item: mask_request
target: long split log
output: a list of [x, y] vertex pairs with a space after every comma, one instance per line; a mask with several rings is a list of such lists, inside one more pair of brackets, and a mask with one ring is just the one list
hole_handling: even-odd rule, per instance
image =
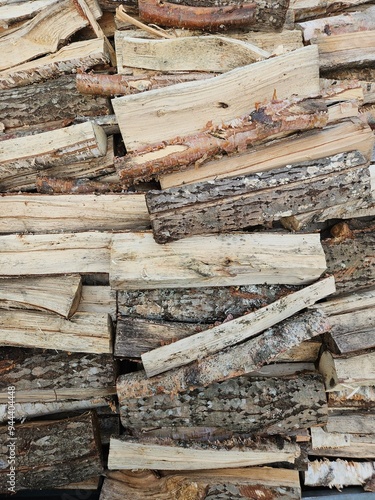
[[138, 440], [126, 437], [111, 437], [108, 464], [109, 470], [118, 469], [124, 470], [145, 469], [178, 470], [188, 470], [211, 469], [214, 462], [216, 469], [241, 467], [280, 462], [294, 463], [301, 453], [300, 449], [296, 444], [278, 439], [238, 440], [234, 439], [220, 443], [195, 443], [191, 441], [176, 443], [167, 439], [146, 439]]
[[[372, 190], [371, 181], [366, 159], [358, 152], [344, 153], [318, 160], [300, 163], [258, 174], [193, 184], [160, 191], [150, 191], [145, 195], [155, 239], [159, 244], [198, 234], [219, 233], [259, 225], [266, 225], [282, 218], [351, 201], [369, 196]], [[329, 191], [329, 198], [323, 195]]]
[[[227, 72], [213, 79], [176, 85], [142, 94], [121, 97], [111, 100], [128, 152], [139, 150], [151, 143], [168, 141], [178, 136], [186, 136], [197, 132], [205, 128], [209, 121], [215, 126], [250, 112], [257, 107], [255, 103], [272, 98], [277, 81], [277, 97], [282, 100], [294, 93], [302, 97], [310, 97], [319, 94], [318, 56], [317, 47], [306, 47], [289, 53]], [[271, 73], [272, 79], [268, 78]], [[146, 121], [148, 126], [144, 127]]]
[[328, 116], [325, 102], [308, 99], [303, 101], [296, 99], [289, 99], [278, 101], [274, 99], [264, 105], [259, 105], [255, 111], [230, 121], [222, 123], [218, 126], [208, 127], [197, 134], [181, 137], [144, 147], [141, 151], [116, 159], [115, 164], [121, 180], [126, 183], [137, 182], [177, 170], [179, 171], [193, 165], [197, 167], [220, 155], [231, 155], [243, 152], [249, 148], [272, 138], [285, 136], [297, 131], [322, 128], [327, 124]]
[[221, 381], [250, 373], [275, 360], [278, 356], [294, 346], [316, 335], [323, 333], [329, 328], [329, 324], [324, 316], [306, 313], [286, 320], [267, 330], [259, 336], [238, 345], [211, 355], [185, 366], [155, 377], [147, 378], [145, 372], [138, 372], [121, 375], [117, 381], [117, 388], [120, 404], [126, 406], [126, 401], [130, 398], [148, 397], [160, 394], [172, 394], [189, 390], [197, 387], [206, 386], [214, 382]]

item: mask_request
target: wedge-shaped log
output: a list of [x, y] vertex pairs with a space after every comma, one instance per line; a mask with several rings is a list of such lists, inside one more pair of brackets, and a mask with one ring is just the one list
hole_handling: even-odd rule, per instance
[[170, 72], [175, 71], [200, 71], [220, 73], [267, 58], [270, 54], [254, 45], [242, 41], [220, 36], [194, 36], [160, 40], [125, 37], [116, 38], [116, 50], [122, 52], [121, 60], [124, 67], [141, 68], [151, 70]]
[[109, 58], [108, 51], [103, 38], [98, 38], [73, 43], [62, 48], [53, 54], [48, 55], [26, 63], [20, 64], [9, 69], [0, 72], [0, 89], [8, 89], [21, 86], [28, 85], [60, 76], [61, 72], [68, 73], [75, 73], [78, 69], [87, 70], [95, 66], [109, 64]]
[[141, 19], [147, 22], [164, 26], [178, 28], [216, 30], [227, 28], [237, 28], [256, 27], [256, 31], [278, 31], [283, 27], [289, 3], [284, 0], [276, 4], [271, 1], [261, 2], [247, 3], [235, 0], [229, 5], [218, 5], [209, 1], [199, 5], [189, 2], [174, 2], [166, 1], [161, 4], [156, 0], [138, 0], [139, 12]]
[[[216, 286], [266, 283], [271, 284], [307, 284], [318, 278], [325, 269], [325, 260], [318, 235], [299, 235], [268, 233], [256, 234], [241, 233], [194, 237], [160, 246], [154, 241], [151, 232], [115, 234], [112, 241], [110, 272], [110, 283], [114, 289], [134, 289]], [[206, 248], [210, 248], [209, 255]], [[286, 258], [289, 253], [290, 259]]]
[[268, 139], [289, 135], [295, 131], [322, 128], [327, 124], [328, 117], [327, 108], [323, 101], [290, 99], [279, 101], [274, 99], [271, 101], [258, 107], [255, 111], [215, 127], [207, 126], [205, 130], [193, 135], [175, 138], [162, 144], [151, 144], [143, 149], [141, 153], [131, 154], [116, 160], [116, 168], [122, 181], [126, 183], [136, 182], [178, 170], [185, 169], [192, 165], [199, 166], [218, 156], [240, 153], [251, 147]]
[[[146, 195], [147, 206], [150, 214], [154, 237], [159, 244], [198, 234], [227, 232], [251, 226], [266, 225], [281, 218], [358, 199], [362, 199], [371, 193], [371, 180], [364, 156], [358, 152], [344, 153], [318, 160], [300, 163], [258, 174], [198, 183], [159, 191], [149, 191]], [[330, 197], [323, 196], [329, 191]]]
[[146, 353], [142, 357], [143, 362], [146, 373], [149, 377], [186, 364], [192, 361], [203, 358], [208, 355], [251, 338], [266, 329], [291, 316], [302, 309], [334, 292], [335, 288], [334, 279], [330, 277], [322, 280], [299, 291], [278, 300], [254, 312], [221, 325]]
[[280, 499], [284, 492], [290, 500], [300, 500], [301, 492], [298, 471], [278, 468], [273, 469], [257, 467], [252, 468], [211, 470], [180, 474], [173, 473], [159, 477], [152, 471], [116, 471], [107, 473], [101, 491], [100, 500], [121, 500], [129, 496], [134, 500], [143, 500], [147, 497], [151, 499], [160, 496], [165, 500], [176, 500], [176, 491], [188, 492], [190, 500], [200, 500], [211, 496], [224, 495], [229, 498], [233, 495], [240, 497], [254, 491], [265, 498]]
[[[93, 413], [87, 413], [77, 417], [69, 418], [63, 420], [31, 422], [16, 426], [15, 431], [16, 438], [13, 442], [9, 439], [8, 426], [0, 427], [1, 457], [2, 463], [8, 464], [8, 449], [7, 444], [15, 447], [19, 452], [15, 452], [15, 479], [14, 491], [26, 489], [49, 489], [74, 482], [82, 481], [88, 478], [99, 475], [103, 472], [97, 421]], [[9, 493], [8, 475], [10, 469], [8, 467], [0, 469], [0, 492]]]
[[0, 346], [20, 346], [34, 348], [53, 349], [77, 352], [100, 353], [112, 353], [112, 329], [111, 320], [108, 314], [77, 313], [69, 320], [39, 312], [17, 310], [19, 311], [0, 311]]
[[118, 469], [124, 470], [145, 469], [178, 470], [189, 470], [210, 469], [214, 463], [216, 469], [252, 466], [277, 462], [285, 462], [294, 463], [301, 453], [300, 449], [296, 444], [280, 439], [276, 440], [271, 438], [253, 441], [249, 439], [243, 440], [232, 439], [221, 443], [195, 443], [191, 441], [176, 443], [168, 439], [143, 439], [138, 440], [126, 437], [111, 437], [108, 464], [109, 470]]
[[337, 457], [344, 456], [347, 458], [373, 458], [375, 455], [375, 435], [350, 434], [335, 432], [325, 432], [321, 427], [311, 427], [311, 434], [312, 441], [311, 446], [311, 455], [318, 456], [324, 456]]
[[[42, 55], [56, 51], [60, 43], [64, 41], [75, 32], [88, 25], [88, 21], [81, 14], [72, 0], [63, 0], [42, 10], [35, 17], [1, 37], [0, 42], [0, 49], [3, 55], [2, 61], [0, 64], [0, 70], [7, 69]], [[95, 9], [96, 17], [100, 17], [101, 12], [95, 0], [90, 0], [89, 3], [91, 8]]]
[[45, 233], [51, 231], [55, 232], [61, 230], [62, 226], [66, 232], [98, 230], [106, 231], [119, 230], [137, 230], [148, 229], [150, 225], [149, 217], [143, 194], [95, 195], [31, 195], [16, 195], [4, 196], [0, 198], [0, 233], [19, 233], [24, 232]]
[[[319, 94], [318, 56], [317, 47], [306, 47], [280, 56], [229, 71], [213, 79], [183, 84], [153, 91], [148, 94], [140, 94], [113, 99], [112, 102], [128, 152], [138, 151], [149, 144], [170, 140], [177, 136], [186, 136], [197, 132], [205, 128], [209, 121], [215, 126], [250, 112], [256, 107], [256, 103], [272, 98], [277, 81], [277, 98], [282, 99], [296, 93], [301, 97], [309, 97]], [[268, 77], [272, 73], [272, 80]], [[148, 126], [143, 126], [146, 121]]]
[[374, 142], [374, 136], [370, 127], [359, 120], [354, 118], [343, 122], [332, 125], [320, 130], [306, 132], [302, 134], [252, 148], [242, 153], [209, 161], [197, 169], [193, 166], [183, 172], [174, 173], [160, 177], [161, 185], [163, 189], [174, 186], [235, 176], [261, 172], [300, 162], [316, 160], [345, 152], [359, 150], [369, 162]]
[[326, 350], [321, 356], [319, 363], [319, 371], [323, 374], [327, 391], [339, 391], [349, 386], [353, 389], [359, 386], [371, 385], [375, 385], [375, 351], [346, 358], [335, 355]]
[[[273, 327], [268, 329], [261, 335], [236, 346], [228, 348], [187, 365], [154, 377], [147, 378], [145, 372], [138, 372], [122, 375], [118, 378], [117, 387], [120, 403], [126, 406], [127, 398], [135, 398], [148, 397], [160, 394], [173, 394], [177, 392], [183, 392], [197, 387], [206, 386], [214, 382], [221, 381], [242, 375], [248, 374], [275, 360], [278, 356], [294, 346], [314, 336], [325, 332], [330, 327], [324, 315], [307, 313], [288, 319]], [[227, 322], [228, 330], [231, 322]]]
[[112, 235], [108, 233], [85, 232], [83, 233], [50, 234], [32, 235], [10, 235], [0, 236], [0, 266], [3, 277], [15, 276], [56, 275], [75, 273], [109, 273], [110, 249]]
[[358, 485], [363, 486], [372, 478], [375, 472], [375, 462], [346, 461], [341, 459], [333, 460], [324, 459], [322, 460], [315, 460], [308, 463], [308, 469], [304, 474], [304, 484], [307, 486], [316, 486], [323, 487], [327, 486], [330, 488], [336, 487], [340, 489], [344, 486]]
[[81, 293], [82, 287], [80, 275], [68, 275], [56, 277], [42, 277], [24, 278], [0, 279], [0, 308], [9, 309], [33, 309], [52, 312], [66, 318], [72, 316], [76, 311], [81, 298]]

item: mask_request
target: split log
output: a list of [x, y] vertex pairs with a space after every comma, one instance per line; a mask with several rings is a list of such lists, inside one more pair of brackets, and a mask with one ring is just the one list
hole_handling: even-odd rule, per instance
[[72, 352], [103, 353], [112, 353], [112, 328], [110, 316], [106, 314], [77, 313], [69, 320], [43, 313], [31, 311], [1, 311], [0, 320], [0, 346], [18, 346], [34, 348], [63, 350]]
[[92, 230], [111, 231], [116, 230], [120, 231], [148, 229], [150, 225], [149, 218], [143, 194], [129, 194], [114, 195], [110, 194], [100, 196], [94, 195], [60, 195], [56, 196], [32, 194], [24, 195], [6, 195], [0, 198], [0, 234], [30, 232], [38, 233], [57, 232], [63, 228], [65, 232], [87, 231]]
[[32, 18], [42, 10], [47, 7], [49, 8], [55, 4], [58, 3], [57, 0], [41, 0], [37, 1], [33, 0], [29, 1], [22, 0], [16, 1], [12, 0], [11, 2], [0, 3], [0, 22], [4, 25], [13, 24], [17, 22]]
[[78, 312], [82, 312], [100, 314], [109, 314], [114, 322], [117, 318], [117, 307], [116, 292], [108, 286], [83, 286], [81, 300], [78, 307]]
[[284, 25], [289, 2], [283, 1], [276, 4], [271, 1], [262, 3], [246, 3], [236, 0], [232, 0], [229, 6], [227, 3], [219, 5], [213, 2], [206, 1], [197, 5], [193, 2], [185, 1], [176, 2], [166, 1], [161, 4], [156, 0], [138, 0], [139, 14], [141, 19], [146, 22], [169, 27], [191, 29], [202, 29], [213, 31], [228, 28], [234, 29], [251, 27], [259, 31], [280, 31]]
[[216, 469], [242, 467], [281, 462], [293, 463], [300, 455], [300, 449], [296, 444], [280, 439], [265, 438], [254, 440], [249, 439], [241, 440], [234, 439], [220, 443], [195, 443], [191, 441], [176, 443], [167, 439], [137, 439], [125, 437], [111, 438], [108, 465], [109, 470], [118, 469], [123, 470], [146, 469], [177, 470], [191, 470], [210, 469], [214, 463]]
[[55, 275], [79, 273], [109, 273], [110, 249], [112, 235], [108, 233], [90, 232], [82, 233], [47, 234], [35, 235], [10, 235], [0, 236], [0, 266], [4, 277], [21, 276]]
[[115, 12], [116, 8], [120, 5], [124, 5], [127, 11], [132, 12], [137, 12], [138, 10], [138, 1], [136, 0], [98, 0], [98, 2], [100, 6], [104, 11]]
[[99, 96], [95, 97], [90, 97], [81, 94], [76, 90], [75, 81], [75, 76], [71, 75], [63, 75], [56, 79], [19, 88], [0, 91], [0, 122], [3, 123], [6, 129], [17, 127], [25, 127], [38, 124], [43, 125], [45, 121], [72, 120], [78, 115], [93, 116], [110, 114], [109, 103], [107, 99]]
[[46, 176], [37, 176], [35, 186], [38, 193], [51, 195], [54, 194], [86, 194], [84, 195], [96, 193], [96, 195], [101, 194], [115, 193], [122, 192], [123, 188], [120, 183], [103, 182], [96, 180], [80, 179], [58, 178]]
[[237, 317], [265, 306], [287, 294], [301, 289], [301, 286], [283, 285], [268, 285], [260, 284], [235, 287], [174, 288], [170, 289], [164, 289], [125, 291], [118, 291], [118, 305], [119, 313], [125, 316], [130, 316], [134, 318], [147, 318], [151, 320], [164, 320], [176, 322], [201, 323], [208, 323], [218, 321], [223, 321], [227, 318]]
[[365, 485], [367, 481], [371, 479], [375, 473], [375, 462], [368, 461], [368, 462], [349, 461], [338, 459], [334, 461], [330, 461], [326, 459], [309, 462], [307, 472], [304, 473], [304, 484], [307, 486], [317, 486], [322, 487], [327, 486], [330, 488], [335, 487], [340, 489], [344, 486], [357, 485]]
[[311, 450], [311, 455], [318, 456], [356, 458], [362, 459], [367, 458], [373, 458], [375, 455], [375, 435], [348, 434], [335, 432], [326, 432], [322, 429], [318, 427], [313, 427], [311, 430], [312, 441]]
[[212, 35], [213, 36], [192, 36], [170, 39], [158, 40], [124, 37], [120, 38], [121, 42], [116, 47], [116, 52], [121, 51], [121, 58], [122, 66], [126, 67], [168, 72], [179, 71], [199, 71], [221, 73], [268, 58], [271, 54], [252, 44], [231, 38]]
[[81, 298], [82, 284], [80, 275], [66, 275], [57, 277], [44, 277], [0, 279], [0, 307], [6, 309], [33, 309], [52, 312], [66, 318], [71, 317], [76, 311]]
[[[154, 240], [151, 233], [142, 232], [114, 234], [112, 241], [110, 269], [110, 283], [114, 289], [136, 289], [215, 286], [267, 283], [272, 284], [307, 284], [319, 278], [326, 268], [325, 258], [318, 235], [299, 235], [268, 233], [251, 234], [241, 233], [194, 237], [160, 246]], [[206, 248], [210, 248], [210, 255], [207, 254]]]
[[354, 150], [360, 151], [366, 159], [370, 160], [375, 137], [370, 127], [359, 120], [354, 118], [343, 122], [331, 125], [321, 130], [309, 131], [302, 134], [257, 146], [239, 154], [212, 160], [202, 165], [198, 169], [191, 165], [187, 171], [174, 173], [159, 177], [163, 189], [171, 187], [223, 178], [257, 173], [291, 164], [315, 160]]
[[351, 409], [329, 409], [327, 422], [326, 425], [327, 432], [336, 432], [339, 430], [344, 433], [351, 434], [358, 434], [375, 435], [375, 427], [374, 412], [370, 409], [363, 409], [353, 408]]
[[15, 427], [15, 437], [10, 439], [7, 426], [0, 427], [0, 441], [2, 445], [1, 462], [7, 464], [9, 455], [6, 444], [15, 445], [16, 449], [15, 463], [0, 470], [0, 492], [9, 493], [8, 485], [10, 466], [14, 466], [15, 478], [14, 491], [36, 489], [46, 489], [84, 480], [88, 478], [100, 475], [103, 471], [97, 421], [93, 413], [87, 413], [81, 416], [55, 421], [43, 421], [26, 423]]
[[362, 387], [358, 387], [354, 389], [350, 388], [345, 388], [340, 391], [332, 391], [327, 394], [328, 398], [328, 403], [330, 408], [375, 408], [375, 387], [369, 386], [364, 386]]
[[359, 386], [371, 385], [375, 385], [375, 351], [346, 358], [334, 355], [328, 351], [324, 351], [319, 361], [319, 371], [323, 374], [327, 391], [338, 391], [348, 387], [354, 389]]
[[63, 47], [58, 51], [54, 53], [0, 72], [0, 90], [28, 85], [60, 76], [63, 73], [75, 73], [79, 67], [83, 72], [99, 65], [108, 66], [109, 60], [108, 52], [103, 39], [95, 39], [72, 43], [67, 46]]
[[[262, 335], [238, 345], [211, 355], [186, 366], [155, 377], [147, 378], [145, 372], [139, 372], [120, 375], [117, 381], [117, 388], [120, 404], [126, 406], [128, 398], [134, 398], [148, 397], [161, 394], [172, 394], [211, 384], [212, 382], [221, 381], [242, 375], [248, 374], [275, 360], [277, 356], [303, 341], [326, 331], [329, 326], [324, 316], [303, 314], [284, 321], [272, 328], [267, 329]], [[267, 366], [265, 371], [272, 373], [272, 367]], [[209, 335], [209, 329], [205, 332]]]
[[107, 142], [106, 133], [99, 127], [89, 122], [78, 125], [30, 136], [0, 142], [0, 189], [4, 190], [3, 182], [17, 175], [43, 170], [53, 165], [72, 163], [90, 158], [104, 156], [106, 152]]
[[[267, 225], [282, 218], [351, 201], [369, 196], [372, 188], [369, 170], [366, 165], [367, 161], [361, 153], [356, 151], [349, 153], [344, 153], [318, 160], [295, 164], [258, 174], [198, 183], [159, 191], [149, 191], [146, 195], [146, 202], [150, 215], [154, 238], [159, 243], [164, 243], [192, 235], [227, 232], [252, 226]], [[329, 198], [322, 195], [329, 191]]]
[[368, 0], [297, 0], [291, 0], [290, 5], [290, 9], [293, 11], [296, 21], [299, 21], [316, 17], [321, 17], [339, 11], [361, 5], [362, 4], [368, 3]]
[[[174, 368], [185, 365], [191, 361], [200, 360], [206, 356], [249, 339], [266, 329], [291, 316], [309, 305], [330, 294], [335, 290], [334, 278], [327, 278], [270, 304], [254, 312], [203, 332], [198, 333], [165, 346], [161, 347], [143, 355], [142, 360], [147, 376], [150, 377]], [[259, 361], [263, 357], [261, 348], [257, 355]], [[278, 343], [278, 339], [274, 338], [275, 348]], [[260, 346], [256, 344], [255, 350]], [[289, 347], [293, 347], [293, 342]]]
[[334, 274], [337, 288], [337, 294], [342, 294], [348, 292], [353, 292], [369, 286], [373, 286], [375, 275], [375, 235], [373, 223], [369, 222], [363, 229], [353, 229], [350, 237], [344, 238], [330, 238], [322, 241], [323, 246], [327, 260], [328, 273]]
[[220, 471], [210, 470], [199, 472], [179, 474], [174, 473], [161, 477], [151, 471], [128, 471], [108, 472], [104, 481], [99, 500], [121, 500], [126, 497], [130, 497], [134, 500], [138, 500], [162, 498], [166, 500], [176, 500], [176, 490], [185, 495], [189, 495], [189, 500], [198, 500], [216, 498], [220, 495], [229, 498], [235, 496], [241, 498], [257, 495], [264, 498], [271, 498], [275, 500], [280, 500], [285, 494], [289, 500], [300, 500], [301, 491], [298, 472], [293, 470], [254, 467], [241, 469], [221, 469]]
[[138, 182], [142, 180], [148, 180], [154, 176], [188, 168], [194, 164], [196, 168], [220, 155], [232, 155], [243, 152], [250, 148], [264, 141], [289, 135], [297, 131], [323, 128], [327, 123], [328, 117], [327, 108], [324, 102], [309, 99], [302, 101], [298, 99], [288, 99], [280, 101], [273, 99], [264, 105], [259, 105], [255, 111], [230, 121], [224, 122], [217, 126], [207, 126], [205, 130], [193, 135], [175, 138], [162, 144], [151, 144], [143, 148], [141, 152], [137, 152], [116, 160], [115, 165], [121, 180], [126, 183]]
[[[196, 133], [205, 128], [210, 121], [214, 127], [232, 119], [250, 112], [256, 107], [256, 103], [272, 97], [277, 82], [277, 98], [283, 99], [297, 93], [300, 97], [310, 97], [319, 94], [318, 56], [317, 47], [304, 47], [296, 51], [230, 71], [212, 79], [176, 85], [153, 91], [152, 93], [120, 97], [111, 101], [113, 105], [128, 152], [138, 151], [149, 144], [170, 140], [178, 136], [185, 136]], [[149, 125], [144, 128], [144, 122]], [[268, 77], [272, 73], [272, 80]]]
[[[13, 67], [42, 55], [55, 52], [60, 44], [81, 28], [87, 26], [88, 22], [81, 14], [72, 0], [63, 0], [53, 5], [47, 6], [38, 13], [34, 18], [2, 36], [0, 40], [0, 49], [3, 55], [2, 61], [0, 64], [0, 71]], [[91, 8], [96, 18], [100, 17], [101, 11], [95, 0], [88, 0]]]

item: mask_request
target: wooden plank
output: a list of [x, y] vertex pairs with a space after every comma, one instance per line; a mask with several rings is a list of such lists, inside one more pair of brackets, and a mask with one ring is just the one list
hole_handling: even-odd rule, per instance
[[[9, 494], [9, 486], [13, 486], [13, 492], [28, 489], [46, 489], [84, 480], [91, 477], [100, 475], [103, 471], [98, 434], [97, 421], [93, 413], [87, 413], [77, 417], [69, 418], [63, 420], [31, 422], [16, 426], [16, 449], [22, 450], [22, 454], [17, 454], [13, 471], [16, 477], [15, 484], [8, 485], [10, 465], [0, 470], [0, 492]], [[8, 426], [1, 426], [0, 431], [0, 439], [2, 443], [9, 443]], [[2, 446], [1, 459], [3, 463], [8, 464], [8, 446]]]
[[144, 194], [133, 194], [77, 195], [42, 195], [36, 194], [14, 195], [6, 195], [0, 198], [0, 234], [26, 232], [43, 233], [60, 231], [62, 227], [67, 232], [88, 231], [92, 230], [111, 231], [116, 230], [120, 231], [149, 229], [150, 224]]
[[[154, 238], [159, 244], [194, 235], [227, 232], [252, 226], [267, 225], [282, 218], [316, 209], [324, 209], [330, 205], [335, 205], [358, 199], [362, 199], [371, 193], [371, 182], [366, 160], [360, 152], [344, 153], [318, 160], [305, 162], [257, 174], [197, 183], [182, 187], [177, 187], [159, 191], [149, 191], [146, 195], [146, 202], [150, 215]], [[329, 198], [321, 195], [327, 191], [331, 192]]]
[[174, 444], [169, 440], [155, 440], [149, 439], [137, 440], [125, 437], [111, 437], [108, 464], [110, 470], [116, 469], [123, 470], [146, 469], [177, 470], [189, 470], [210, 469], [214, 463], [216, 468], [238, 467], [251, 466], [276, 462], [286, 462], [293, 463], [300, 454], [299, 446], [283, 440], [283, 450], [272, 440], [261, 439], [255, 443], [249, 439], [239, 442], [235, 439], [222, 444], [204, 445], [190, 441], [185, 443]]
[[19, 276], [58, 275], [76, 273], [109, 273], [110, 253], [109, 247], [113, 236], [109, 233], [84, 232], [84, 233], [47, 234], [35, 235], [10, 235], [0, 236], [0, 266], [4, 277]]
[[0, 72], [0, 89], [7, 89], [27, 85], [60, 76], [61, 72], [68, 73], [75, 73], [79, 67], [84, 71], [90, 69], [95, 66], [106, 65], [109, 63], [109, 55], [103, 39], [93, 39], [73, 43], [67, 46], [62, 47], [59, 51], [32, 61], [21, 64]]
[[52, 312], [67, 318], [71, 317], [76, 311], [81, 298], [82, 283], [80, 275], [66, 275], [57, 277], [44, 277], [0, 279], [0, 307], [7, 309], [19, 308], [22, 309], [33, 309]]
[[326, 278], [295, 293], [280, 299], [252, 313], [204, 332], [198, 333], [186, 339], [182, 339], [169, 345], [161, 347], [143, 355], [142, 360], [147, 376], [152, 376], [188, 363], [197, 359], [201, 359], [220, 350], [243, 341], [289, 317], [312, 303], [332, 293], [335, 289], [333, 278]]
[[112, 353], [112, 327], [110, 318], [108, 314], [77, 313], [69, 320], [39, 312], [19, 311], [1, 311], [0, 318], [0, 346], [20, 346], [34, 348], [53, 349], [77, 352], [100, 353]]
[[368, 461], [368, 462], [349, 461], [338, 459], [334, 461], [324, 459], [322, 460], [315, 460], [308, 463], [308, 469], [304, 474], [304, 484], [307, 486], [318, 486], [322, 487], [327, 486], [331, 488], [336, 487], [340, 489], [344, 486], [355, 485], [365, 485], [366, 482], [371, 479], [375, 471], [375, 462]]
[[[137, 289], [214, 286], [266, 283], [273, 284], [307, 284], [318, 278], [325, 269], [325, 258], [317, 235], [299, 235], [268, 233], [256, 234], [241, 233], [194, 237], [160, 246], [153, 239], [152, 234], [145, 232], [141, 233], [115, 234], [112, 241], [110, 272], [110, 283], [114, 289]], [[210, 255], [206, 253], [210, 247]]]
[[[147, 96], [143, 94], [122, 97], [112, 100], [113, 105], [128, 152], [138, 150], [148, 144], [168, 140], [179, 135], [184, 136], [194, 133], [204, 128], [209, 121], [215, 126], [223, 122], [242, 115], [254, 109], [256, 103], [272, 97], [277, 82], [277, 95], [280, 100], [296, 93], [301, 97], [310, 97], [319, 93], [317, 47], [306, 47], [278, 57], [233, 70], [214, 79], [168, 87], [150, 92]], [[266, 75], [273, 75], [272, 82]], [[148, 126], [143, 127], [146, 119]], [[237, 91], [233, 92], [234, 87]]]
[[370, 161], [374, 140], [373, 133], [369, 127], [359, 120], [352, 119], [347, 121], [329, 126], [322, 130], [304, 132], [299, 136], [295, 136], [254, 147], [245, 152], [211, 161], [203, 165], [198, 169], [191, 168], [181, 173], [174, 173], [160, 177], [161, 187], [165, 189], [170, 187], [222, 178], [261, 172], [299, 162], [316, 160], [348, 151], [358, 150]]

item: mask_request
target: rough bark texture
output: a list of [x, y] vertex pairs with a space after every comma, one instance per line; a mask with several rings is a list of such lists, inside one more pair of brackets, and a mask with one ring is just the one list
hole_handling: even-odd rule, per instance
[[[161, 191], [150, 191], [145, 195], [155, 239], [159, 244], [197, 234], [226, 232], [252, 226], [267, 225], [280, 218], [340, 204], [356, 199], [361, 199], [371, 193], [370, 173], [366, 165], [366, 160], [360, 152], [351, 152], [337, 155], [312, 162], [305, 162], [266, 172], [261, 174], [193, 184], [179, 188], [172, 188]], [[324, 196], [328, 190], [331, 196]]]
[[[103, 469], [101, 461], [100, 445], [97, 421], [93, 413], [88, 413], [81, 416], [52, 422], [33, 422], [16, 426], [15, 431], [16, 443], [16, 491], [26, 489], [46, 489], [84, 480], [102, 473]], [[8, 426], [0, 427], [1, 462], [7, 464], [9, 439]], [[8, 490], [7, 479], [8, 468], [1, 468], [0, 473], [0, 491], [6, 493]]]
[[114, 193], [123, 191], [123, 187], [120, 183], [106, 182], [102, 182], [93, 180], [62, 178], [57, 178], [44, 175], [45, 176], [37, 176], [35, 186], [38, 193], [45, 194], [92, 194], [94, 193], [99, 194]]
[[251, 27], [257, 31], [274, 31], [281, 30], [284, 24], [287, 10], [289, 5], [289, 1], [277, 2], [252, 3], [236, 2], [230, 5], [216, 6], [209, 6], [182, 5], [170, 2], [164, 2], [161, 4], [156, 0], [139, 0], [138, 4], [139, 8], [139, 13], [142, 20], [155, 24], [171, 27], [178, 27], [192, 29], [201, 29], [214, 30], [226, 28], [232, 28]]
[[346, 388], [341, 391], [334, 391], [328, 393], [328, 403], [330, 408], [375, 408], [375, 387], [369, 386], [364, 386], [356, 388], [355, 390], [350, 388]]
[[178, 392], [182, 392], [249, 373], [272, 361], [279, 355], [292, 347], [313, 336], [321, 334], [330, 327], [324, 315], [318, 314], [305, 313], [284, 321], [273, 327], [268, 329], [259, 336], [236, 346], [229, 348], [180, 368], [155, 377], [147, 378], [144, 372], [139, 372], [122, 375], [117, 379], [117, 391], [121, 405], [126, 405], [127, 398], [135, 398], [148, 397], [161, 394], [174, 394]]
[[375, 475], [375, 462], [355, 462], [338, 459], [334, 461], [324, 459], [310, 462], [309, 461], [308, 470], [304, 475], [304, 482], [306, 486], [335, 487], [340, 489], [344, 486], [357, 485], [363, 485]]
[[325, 424], [327, 420], [327, 406], [323, 383], [320, 375], [305, 375], [297, 378], [286, 379], [272, 378], [255, 379], [246, 377], [239, 377], [182, 394], [168, 395], [157, 395], [147, 398], [128, 398], [122, 402], [120, 410], [122, 424], [127, 428], [182, 426], [218, 427], [239, 432], [251, 432], [255, 434], [277, 434], [298, 428], [307, 428], [311, 426]]

